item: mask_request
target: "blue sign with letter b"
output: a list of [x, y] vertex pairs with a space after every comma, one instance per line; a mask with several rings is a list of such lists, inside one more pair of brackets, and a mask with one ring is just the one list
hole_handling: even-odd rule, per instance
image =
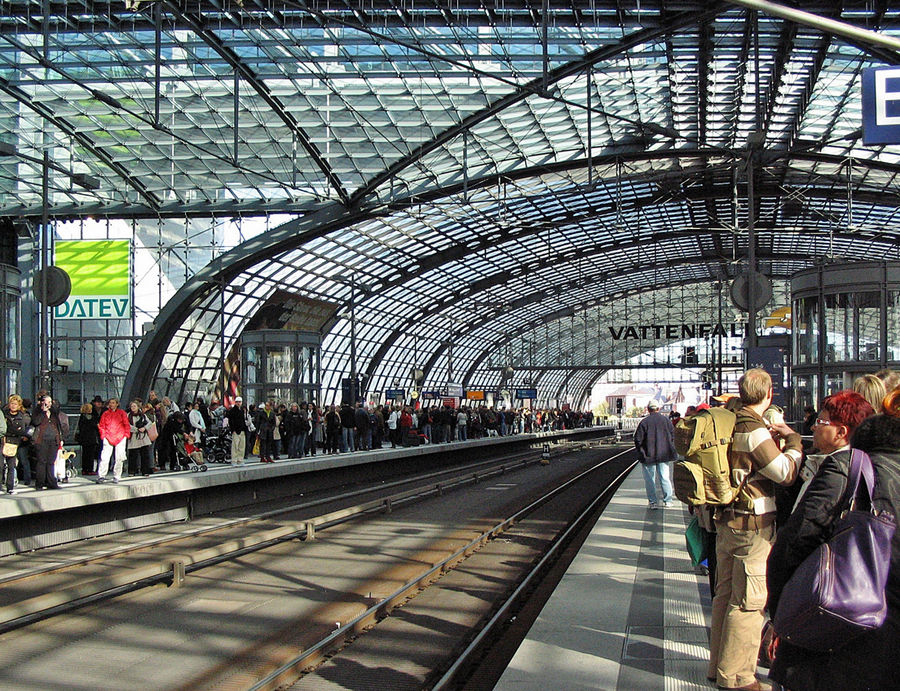
[[863, 143], [867, 145], [888, 144], [900, 144], [900, 67], [886, 67], [884, 68], [869, 68], [862, 71], [862, 101]]

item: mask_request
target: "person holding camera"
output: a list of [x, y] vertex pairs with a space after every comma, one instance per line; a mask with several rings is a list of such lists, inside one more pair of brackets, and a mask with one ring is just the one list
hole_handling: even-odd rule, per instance
[[59, 406], [47, 392], [41, 392], [38, 397], [37, 404], [37, 410], [32, 417], [30, 426], [26, 433], [31, 439], [35, 452], [35, 489], [60, 489], [55, 472], [55, 466], [59, 452], [69, 431], [68, 420], [67, 416], [61, 415]]

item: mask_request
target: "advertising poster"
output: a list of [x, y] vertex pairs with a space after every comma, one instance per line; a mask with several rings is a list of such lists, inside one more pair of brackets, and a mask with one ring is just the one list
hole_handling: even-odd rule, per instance
[[130, 319], [131, 309], [130, 240], [86, 240], [66, 241], [58, 240], [54, 248], [54, 264], [68, 273], [72, 285], [71, 294], [65, 303], [55, 308], [54, 317], [59, 320], [75, 320], [84, 319], [97, 320]]

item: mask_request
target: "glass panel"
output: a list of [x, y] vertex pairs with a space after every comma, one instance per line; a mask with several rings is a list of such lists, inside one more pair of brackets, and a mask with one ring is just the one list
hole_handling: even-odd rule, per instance
[[266, 379], [266, 383], [290, 383], [294, 381], [295, 377], [295, 366], [293, 361], [294, 349], [290, 346], [266, 346], [265, 369]]
[[854, 359], [853, 350], [854, 314], [852, 296], [848, 294], [830, 294], [825, 296], [825, 362], [845, 361]]
[[8, 396], [14, 393], [20, 393], [18, 386], [20, 373], [18, 369], [11, 369], [13, 368], [7, 370], [6, 385], [6, 390], [3, 394], [3, 401], [4, 405]]
[[247, 407], [252, 404], [257, 404], [262, 400], [261, 392], [261, 388], [256, 386], [245, 387], [243, 393], [244, 403]]
[[805, 415], [804, 410], [806, 406], [811, 406], [817, 408], [816, 384], [817, 379], [816, 375], [799, 375], [794, 378], [794, 416], [798, 421], [802, 420]]
[[795, 361], [799, 364], [812, 363], [817, 362], [818, 342], [818, 297], [807, 297], [795, 302], [794, 310], [795, 320], [795, 342], [796, 346]]
[[278, 403], [284, 403], [286, 404], [294, 402], [293, 389], [288, 387], [273, 387], [266, 389], [266, 400], [272, 400]]
[[872, 291], [852, 294], [851, 298], [856, 309], [857, 326], [856, 330], [859, 351], [856, 359], [866, 362], [879, 362], [881, 358], [880, 334], [880, 316], [881, 312], [879, 291]]
[[310, 348], [303, 346], [298, 349], [298, 359], [299, 381], [301, 383], [309, 383], [311, 382], [308, 364], [310, 355]]
[[845, 388], [844, 375], [841, 371], [837, 373], [825, 373], [825, 389], [824, 396], [826, 397], [844, 389]]
[[19, 315], [19, 301], [17, 297], [12, 295], [8, 295], [3, 296], [6, 303], [6, 326], [4, 335], [5, 349], [5, 358], [16, 360], [21, 360], [19, 342], [19, 326], [20, 322]]
[[900, 291], [887, 291], [887, 359], [891, 361], [900, 361], [900, 312], [897, 311], [900, 306]]
[[252, 384], [259, 383], [259, 350], [257, 347], [250, 346], [243, 348], [244, 370], [244, 380], [246, 384]]

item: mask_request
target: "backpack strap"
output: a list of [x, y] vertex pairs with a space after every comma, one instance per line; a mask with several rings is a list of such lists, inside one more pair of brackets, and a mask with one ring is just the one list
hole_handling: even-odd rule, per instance
[[701, 450], [720, 445], [724, 446], [730, 444], [734, 437], [720, 437], [717, 425], [716, 417], [710, 410], [709, 415], [712, 422], [715, 438], [714, 440], [700, 444], [700, 448]]

